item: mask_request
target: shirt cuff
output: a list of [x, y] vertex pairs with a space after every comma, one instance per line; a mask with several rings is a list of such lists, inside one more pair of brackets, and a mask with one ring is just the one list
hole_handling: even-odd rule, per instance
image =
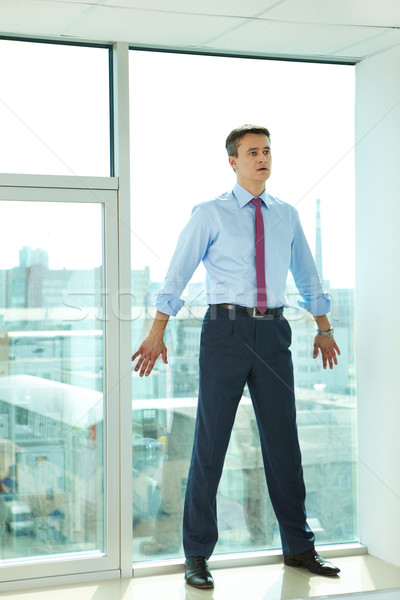
[[328, 294], [324, 294], [312, 300], [298, 301], [299, 306], [308, 311], [311, 315], [316, 316], [321, 316], [326, 314], [330, 311], [331, 305], [331, 300]]
[[172, 295], [164, 294], [160, 294], [156, 299], [156, 306], [157, 310], [163, 313], [171, 316], [175, 316], [184, 305], [184, 301]]

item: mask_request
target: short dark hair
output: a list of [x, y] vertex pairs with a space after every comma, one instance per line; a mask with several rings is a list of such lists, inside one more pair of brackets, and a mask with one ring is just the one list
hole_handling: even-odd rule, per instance
[[237, 150], [240, 141], [246, 134], [251, 133], [258, 134], [262, 134], [266, 135], [269, 141], [271, 141], [269, 131], [265, 127], [257, 126], [250, 124], [245, 124], [231, 131], [226, 140], [226, 149], [229, 156], [238, 156]]

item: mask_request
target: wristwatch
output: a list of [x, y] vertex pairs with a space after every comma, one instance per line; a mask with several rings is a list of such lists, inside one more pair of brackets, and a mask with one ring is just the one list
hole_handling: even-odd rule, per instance
[[331, 326], [329, 329], [330, 330], [325, 331], [317, 330], [317, 334], [322, 336], [329, 337], [333, 337], [334, 330]]

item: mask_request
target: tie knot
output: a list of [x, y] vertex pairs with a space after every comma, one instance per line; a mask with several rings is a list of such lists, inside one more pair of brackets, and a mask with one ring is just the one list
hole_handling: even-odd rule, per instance
[[261, 207], [261, 202], [262, 202], [261, 198], [254, 198], [251, 200], [251, 204], [252, 203], [257, 207]]

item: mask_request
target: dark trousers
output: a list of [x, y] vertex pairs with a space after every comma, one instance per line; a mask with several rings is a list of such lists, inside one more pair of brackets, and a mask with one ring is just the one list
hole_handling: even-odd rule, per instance
[[291, 328], [282, 315], [263, 319], [253, 318], [244, 313], [233, 313], [225, 309], [210, 307], [204, 317], [200, 347], [200, 369], [199, 398], [193, 448], [185, 499], [183, 527], [183, 543], [186, 556], [197, 556], [210, 557], [218, 540], [216, 495], [226, 453], [238, 405], [246, 382], [250, 392], [258, 426], [265, 472], [270, 497], [280, 528], [283, 553], [287, 555], [300, 553], [314, 547], [314, 536], [306, 522], [305, 503], [305, 489], [297, 431], [292, 361], [289, 347], [291, 343]]

